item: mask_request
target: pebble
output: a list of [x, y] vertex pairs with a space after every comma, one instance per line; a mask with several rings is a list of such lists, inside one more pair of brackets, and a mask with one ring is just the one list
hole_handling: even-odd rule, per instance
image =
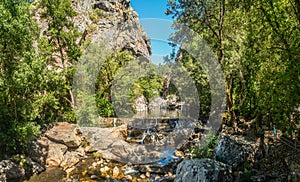
[[100, 169], [101, 173], [106, 173], [109, 169], [110, 168], [106, 166]]
[[133, 179], [131, 175], [127, 175], [124, 177], [128, 180], [132, 181], [132, 179]]
[[74, 165], [73, 167], [66, 169], [66, 171], [67, 175], [71, 173], [75, 170], [76, 170], [76, 167]]
[[146, 175], [149, 179], [150, 175], [150, 172], [146, 172]]
[[92, 180], [97, 179], [99, 179], [99, 177], [95, 175], [91, 175], [91, 177], [90, 177]]
[[184, 153], [182, 151], [176, 150], [174, 154], [175, 154], [175, 156], [183, 158], [184, 157]]
[[140, 177], [141, 179], [145, 179], [146, 178], [145, 174], [141, 174]]
[[124, 170], [124, 174], [132, 174], [140, 172], [139, 171], [132, 168], [127, 168]]
[[113, 169], [113, 178], [117, 178], [120, 172], [118, 167], [116, 165]]
[[98, 165], [103, 163], [103, 159], [101, 159], [98, 161], [97, 162]]
[[83, 170], [85, 171], [82, 171], [82, 176], [85, 176], [87, 174], [87, 170]]
[[158, 175], [155, 176], [155, 181], [160, 179], [161, 177]]

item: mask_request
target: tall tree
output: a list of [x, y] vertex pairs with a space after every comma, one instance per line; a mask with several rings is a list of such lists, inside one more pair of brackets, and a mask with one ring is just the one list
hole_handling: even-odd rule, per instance
[[[232, 0], [224, 0], [202, 1], [204, 0], [186, 1], [175, 0], [169, 2], [169, 7], [166, 13], [174, 16], [177, 22], [182, 23], [186, 25], [202, 36], [216, 53], [225, 73], [227, 89], [227, 101], [228, 111], [233, 121], [238, 114], [244, 116], [248, 119], [252, 119], [255, 117], [265, 116], [267, 122], [271, 122], [280, 126], [290, 131], [295, 128], [295, 124], [299, 121], [299, 111], [295, 108], [299, 108], [299, 94], [295, 94], [299, 88], [299, 55], [300, 49], [299, 32], [299, 4], [298, 0], [291, 1], [281, 0], [270, 1], [264, 0], [254, 1]], [[180, 35], [180, 29], [176, 36]]]
[[56, 111], [62, 116], [62, 119], [72, 119], [72, 109], [75, 103], [74, 98], [71, 87], [72, 85], [72, 80], [76, 64], [81, 54], [80, 48], [77, 42], [79, 38], [80, 34], [77, 30], [77, 28], [74, 24], [73, 19], [76, 15], [76, 13], [72, 7], [71, 1], [67, 0], [41, 0], [37, 6], [40, 14], [44, 21], [47, 22], [47, 30], [44, 31], [45, 35], [41, 37], [39, 42], [40, 54], [42, 56], [47, 60], [47, 64], [50, 72], [56, 75], [56, 79], [51, 81], [53, 81], [53, 91], [55, 91], [55, 97], [59, 98], [60, 105]]
[[35, 52], [33, 45], [33, 41], [36, 37], [36, 25], [32, 19], [30, 14], [29, 5], [22, 1], [4, 0], [0, 2], [0, 9], [1, 13], [0, 20], [0, 131], [0, 158], [5, 154], [9, 154], [18, 151], [22, 151], [33, 137], [39, 133], [39, 128], [35, 123], [36, 117], [41, 111], [33, 107], [36, 103], [41, 102], [41, 98], [38, 93], [40, 89], [41, 75], [41, 71], [43, 68], [40, 63], [36, 61]]
[[235, 69], [227, 69], [228, 61], [228, 55], [226, 58], [226, 50], [227, 52], [226, 42], [228, 45], [228, 35], [223, 33], [229, 33], [228, 28], [229, 28], [227, 22], [228, 15], [227, 8], [229, 3], [224, 0], [215, 0], [211, 1], [199, 0], [192, 1], [192, 0], [186, 1], [169, 1], [169, 7], [166, 13], [173, 16], [173, 18], [176, 18], [176, 21], [187, 26], [194, 31], [202, 36], [208, 43], [212, 48], [217, 55], [219, 63], [220, 63], [225, 71], [226, 83], [227, 103], [227, 107], [230, 114], [232, 120], [234, 120], [236, 117], [233, 106], [233, 85], [234, 73]]

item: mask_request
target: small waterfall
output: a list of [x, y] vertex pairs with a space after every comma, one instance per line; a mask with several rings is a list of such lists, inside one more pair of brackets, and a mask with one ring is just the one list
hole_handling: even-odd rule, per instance
[[138, 141], [142, 144], [144, 144], [144, 141], [146, 137], [150, 134], [149, 127], [148, 125], [147, 130], [145, 130], [143, 134], [141, 139]]
[[115, 117], [113, 123], [114, 127], [117, 127], [117, 123], [116, 125], [117, 121], [117, 117], [116, 119]]

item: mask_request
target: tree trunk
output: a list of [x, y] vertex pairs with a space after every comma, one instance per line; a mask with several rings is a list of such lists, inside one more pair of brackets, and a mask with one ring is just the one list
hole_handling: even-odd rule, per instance
[[[220, 3], [219, 16], [219, 28], [218, 32], [219, 44], [219, 63], [224, 66], [224, 54], [223, 35], [223, 26], [225, 14], [225, 0], [222, 0]], [[231, 76], [229, 83], [226, 80], [226, 87], [227, 105], [227, 110], [229, 111], [230, 115], [230, 123], [228, 124], [232, 124], [232, 123], [236, 118], [236, 116], [233, 109], [232, 92], [231, 93], [232, 83], [232, 78]]]

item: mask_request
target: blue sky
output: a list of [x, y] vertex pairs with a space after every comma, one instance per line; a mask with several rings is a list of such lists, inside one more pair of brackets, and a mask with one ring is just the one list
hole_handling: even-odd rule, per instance
[[138, 14], [140, 19], [145, 18], [154, 18], [167, 19], [172, 20], [170, 16], [166, 16], [164, 13], [166, 9], [167, 5], [167, 0], [131, 0], [131, 5]]
[[143, 27], [146, 31], [151, 40], [152, 50], [153, 55], [151, 57], [152, 63], [158, 64], [163, 62], [162, 57], [170, 54], [172, 48], [169, 46], [167, 41], [169, 36], [172, 31], [171, 27], [172, 23], [172, 19], [170, 16], [166, 16], [164, 13], [167, 7], [167, 0], [131, 0], [131, 5], [136, 12], [138, 13], [140, 21]]

